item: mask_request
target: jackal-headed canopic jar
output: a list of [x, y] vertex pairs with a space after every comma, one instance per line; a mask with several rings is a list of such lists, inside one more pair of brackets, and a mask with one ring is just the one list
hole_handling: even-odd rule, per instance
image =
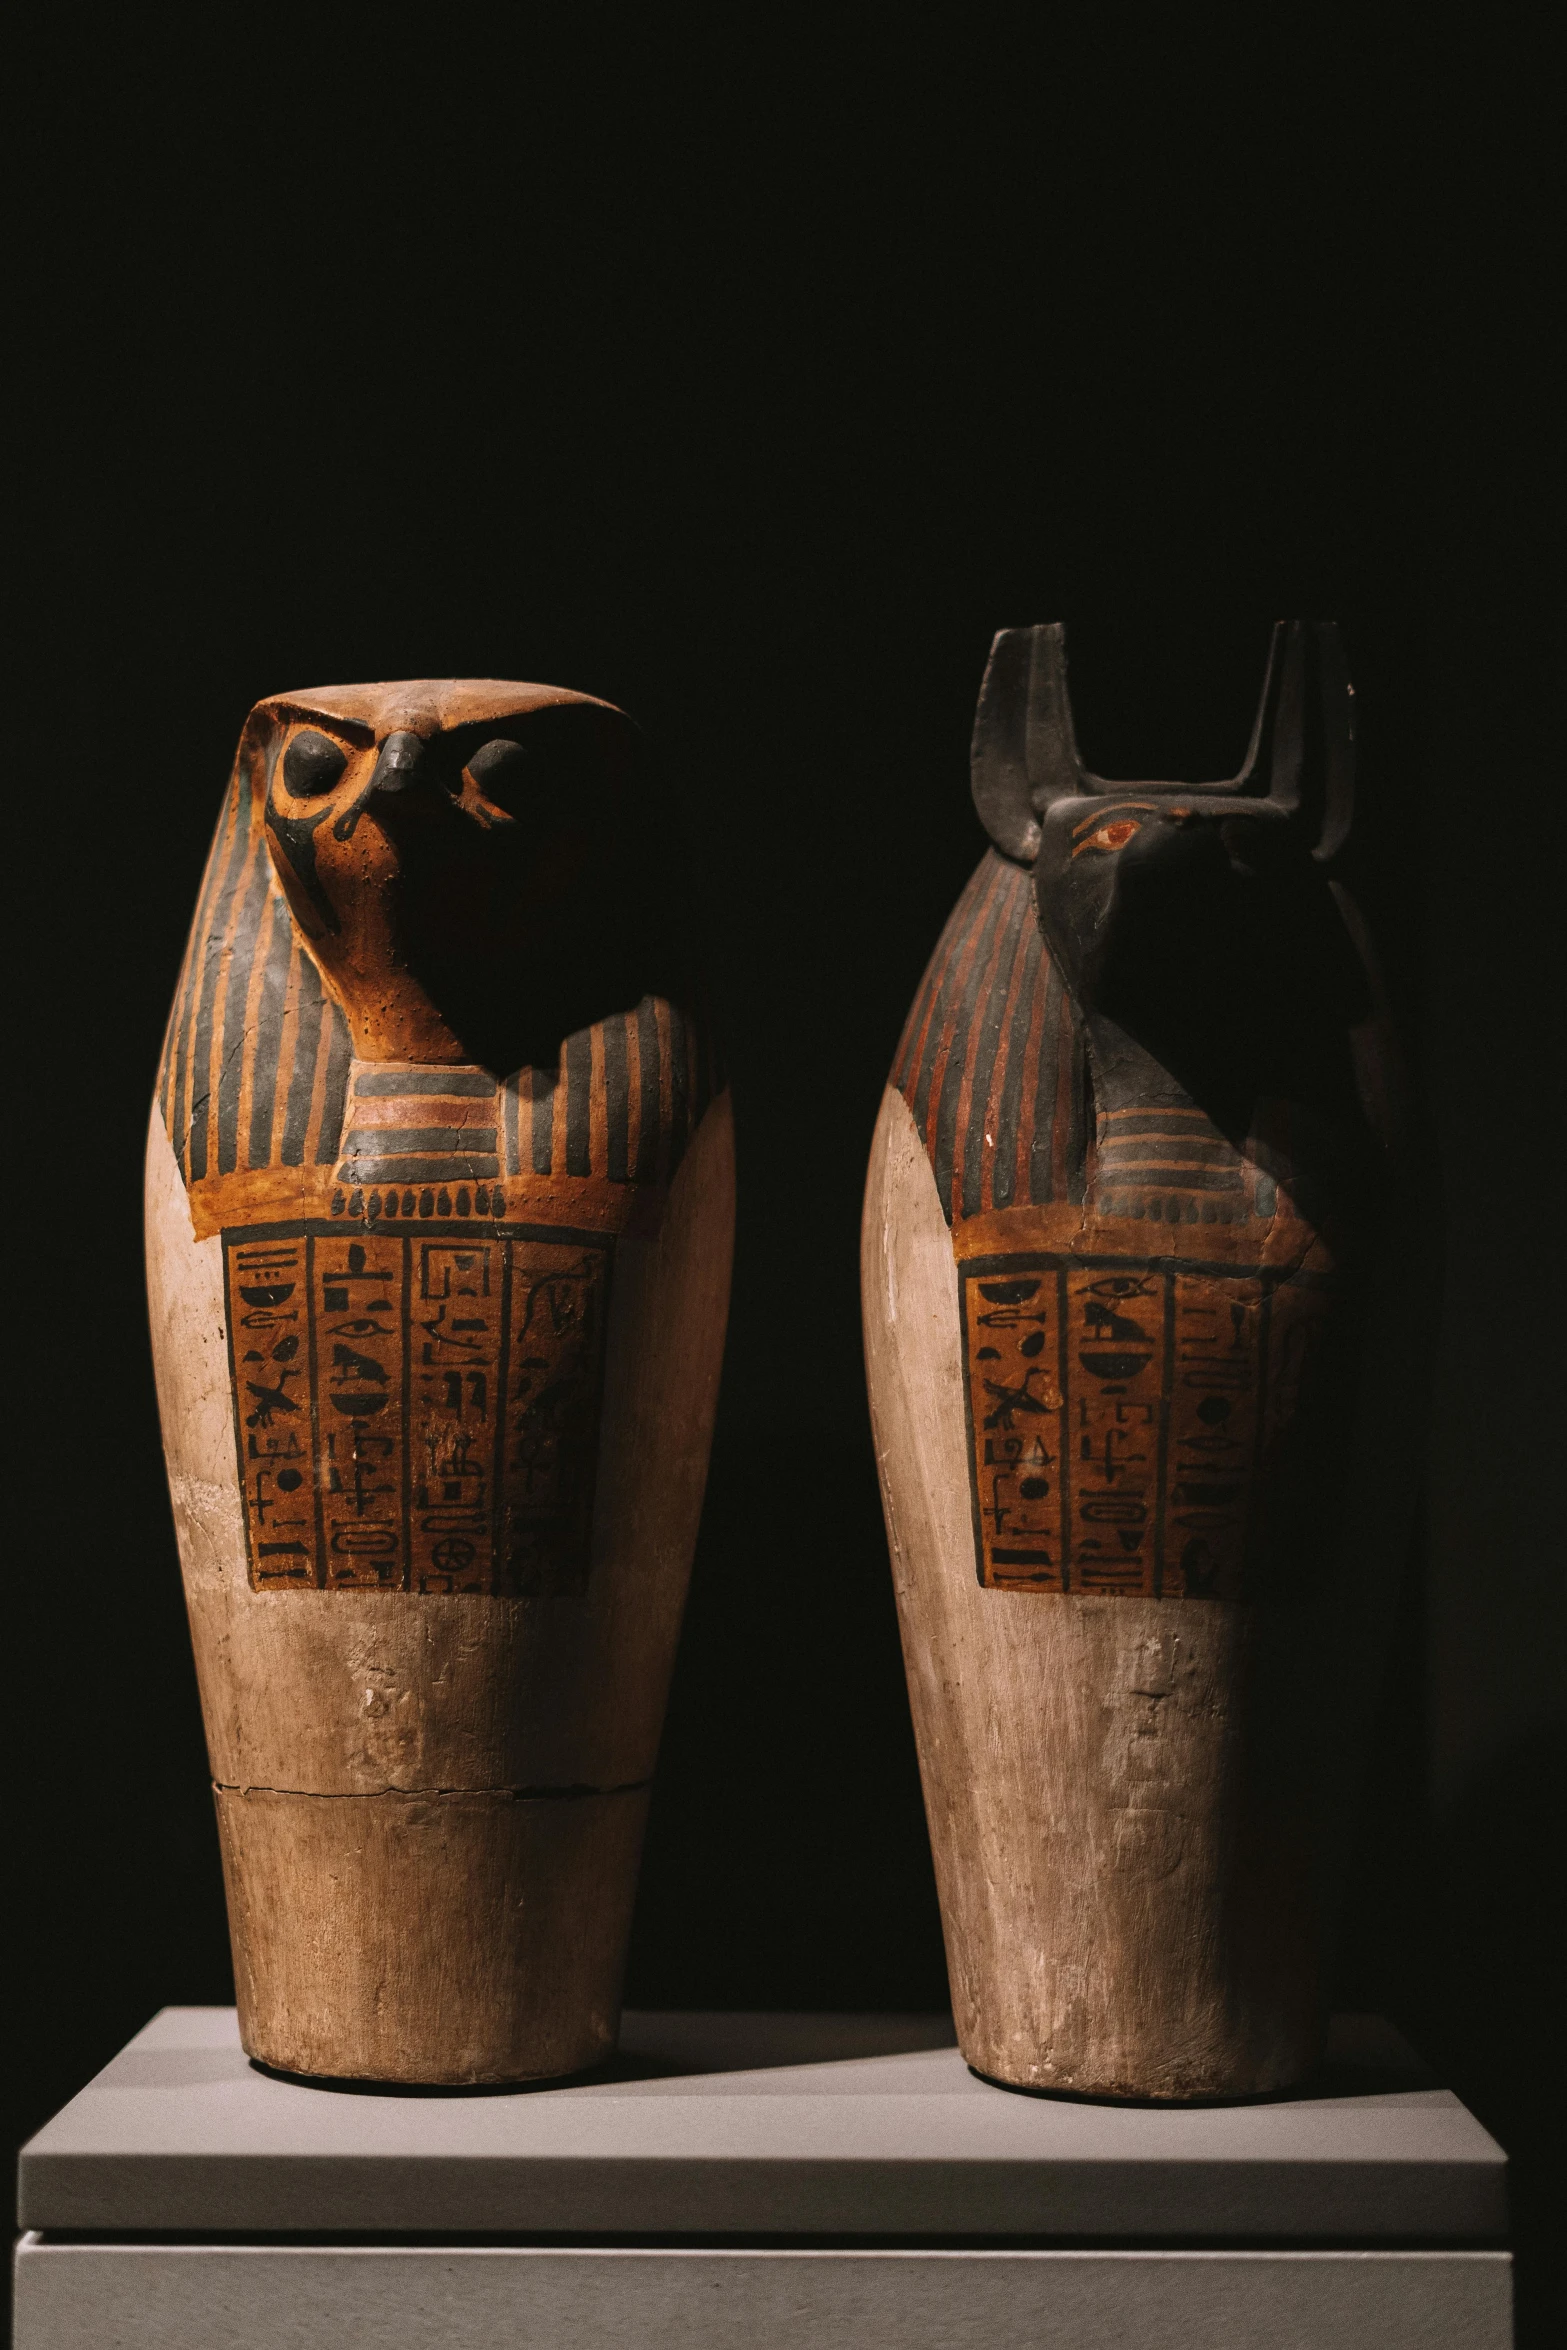
[[259, 703], [243, 731], [173, 1006], [147, 1144], [147, 1239], [151, 1318], [165, 1446], [218, 1808], [243, 2039], [252, 2056], [291, 2073], [405, 2082], [479, 2083], [569, 2073], [611, 2050], [645, 1813], [704, 1488], [727, 1308], [733, 1217], [732, 1122], [681, 914], [680, 865], [623, 714], [581, 694], [485, 679], [299, 691]]
[[1317, 2050], [1324, 1862], [1324, 1723], [1337, 1722], [1334, 1645], [1357, 1638], [1353, 1606], [1332, 1626], [1368, 1290], [1386, 1181], [1391, 1052], [1355, 910], [1332, 875], [1351, 816], [1351, 700], [1336, 630], [1300, 622], [1278, 629], [1247, 763], [1223, 784], [1110, 783], [1085, 771], [1073, 736], [1060, 627], [1009, 630], [996, 637], [975, 720], [972, 792], [993, 843], [952, 915], [909, 1016], [873, 1144], [863, 1232], [863, 1295], [871, 1402], [960, 2041], [975, 2069], [1011, 2085], [1091, 2095], [1178, 2099], [1264, 2092], [1301, 2076]]

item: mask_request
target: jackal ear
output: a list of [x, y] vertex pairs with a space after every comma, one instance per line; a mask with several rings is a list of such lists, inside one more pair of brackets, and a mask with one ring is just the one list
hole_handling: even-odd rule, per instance
[[980, 691], [971, 745], [971, 782], [974, 804], [993, 842], [1005, 855], [1021, 863], [1033, 863], [1041, 841], [1040, 816], [1058, 797], [1081, 794], [1089, 788], [1078, 756], [1067, 689], [1063, 626], [1060, 622], [1000, 631], [994, 639]]
[[1317, 862], [1329, 865], [1344, 847], [1351, 829], [1354, 792], [1354, 697], [1338, 627], [1334, 622], [1296, 620], [1276, 624], [1255, 729], [1237, 788], [1248, 796], [1265, 797], [1288, 812], [1311, 843]]

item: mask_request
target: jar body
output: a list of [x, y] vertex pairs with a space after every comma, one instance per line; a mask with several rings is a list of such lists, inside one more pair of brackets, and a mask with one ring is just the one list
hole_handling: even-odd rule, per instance
[[730, 1107], [691, 1019], [655, 997], [563, 1039], [555, 1065], [499, 1076], [478, 1062], [378, 1050], [290, 910], [267, 834], [267, 744], [243, 743], [176, 1001], [147, 1143], [146, 1228], [152, 1330], [164, 1441], [216, 1797], [245, 2048], [285, 2072], [400, 2082], [484, 2083], [574, 2072], [612, 2049], [643, 1826], [704, 1487], [725, 1324], [734, 1216]]
[[1369, 1396], [1408, 1330], [1379, 1288], [1374, 1245], [1337, 1246], [1298, 1179], [1276, 1108], [1238, 1146], [1191, 1110], [1114, 1083], [1038, 932], [1028, 874], [991, 854], [958, 905], [911, 1015], [873, 1141], [862, 1236], [862, 1298], [873, 1425], [960, 2044], [975, 2070], [1011, 2086], [1109, 2098], [1184, 2100], [1262, 2094], [1301, 2079], [1319, 2051], [1324, 1950], [1348, 1833], [1354, 1762], [1414, 1480], [1363, 1458]]

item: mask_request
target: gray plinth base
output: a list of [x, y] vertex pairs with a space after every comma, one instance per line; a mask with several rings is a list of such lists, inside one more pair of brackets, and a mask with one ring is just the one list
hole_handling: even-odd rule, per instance
[[1170, 2345], [1499, 2350], [1511, 2340], [1502, 2152], [1453, 2096], [1427, 2083], [1387, 2029], [1352, 2018], [1339, 2027], [1328, 2073], [1310, 2094], [1266, 2105], [1181, 2112], [1115, 2109], [1014, 2096], [969, 2076], [942, 2022], [881, 2017], [628, 2016], [617, 2068], [574, 2086], [490, 2096], [386, 2096], [313, 2088], [261, 2076], [243, 2061], [231, 2011], [166, 2010], [22, 2152], [16, 2350], [112, 2341], [118, 2350], [357, 2350], [569, 2350], [576, 2344], [778, 2349], [837, 2344], [1091, 2350], [1135, 2340]]
[[1131, 2342], [1178, 2350], [1498, 2350], [1511, 2341], [1507, 2255], [1487, 2252], [859, 2251], [50, 2246], [24, 2243], [19, 2258], [17, 2350], [75, 2350], [111, 2342], [116, 2350], [275, 2350], [318, 2344], [357, 2350], [678, 2350], [770, 2350], [776, 2345], [853, 2350], [1123, 2350]]

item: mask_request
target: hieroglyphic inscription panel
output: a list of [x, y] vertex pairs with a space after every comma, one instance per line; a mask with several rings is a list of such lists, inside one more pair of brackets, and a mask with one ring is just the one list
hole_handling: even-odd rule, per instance
[[223, 1235], [236, 1432], [252, 1582], [258, 1587], [544, 1594], [582, 1589], [588, 1575], [612, 1244], [605, 1236], [541, 1228], [432, 1225], [390, 1234], [322, 1222]]
[[1035, 1255], [969, 1260], [959, 1266], [977, 1566], [983, 1585], [1021, 1590], [1230, 1598], [1241, 1595], [1255, 1545], [1258, 1471], [1276, 1433], [1290, 1422], [1328, 1300], [1324, 1286], [1225, 1264]]

